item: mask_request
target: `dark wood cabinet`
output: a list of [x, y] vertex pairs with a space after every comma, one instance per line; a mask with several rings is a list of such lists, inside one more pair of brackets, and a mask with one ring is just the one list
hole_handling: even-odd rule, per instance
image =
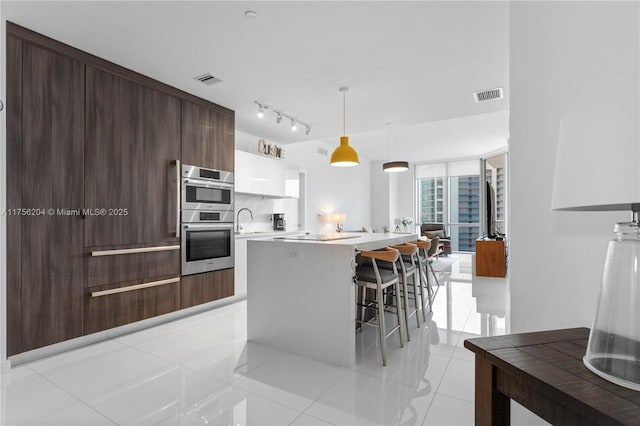
[[183, 100], [182, 105], [182, 160], [184, 164], [193, 165], [220, 170], [234, 171], [234, 142], [235, 126], [233, 113], [227, 110], [214, 108]]
[[7, 206], [11, 213], [8, 218], [8, 280], [8, 296], [11, 313], [8, 317], [9, 355], [77, 337], [82, 334], [83, 278], [83, 224], [81, 216], [65, 213], [83, 207], [84, 131], [84, 66], [73, 59], [8, 36], [9, 56], [12, 60], [8, 77], [19, 84], [8, 84], [8, 107], [12, 109], [7, 143], [8, 159], [11, 163], [7, 169]]
[[177, 201], [176, 160], [180, 159], [180, 100], [104, 71], [87, 66], [86, 94], [87, 100], [85, 174], [84, 179], [85, 185], [86, 207], [90, 209], [104, 209], [105, 215], [90, 215], [85, 218], [85, 246], [90, 247], [134, 244], [143, 245], [155, 245], [159, 243], [176, 241], [176, 215], [180, 213]]
[[[96, 287], [87, 290], [85, 297], [84, 328], [84, 335], [164, 314], [180, 309], [180, 278], [170, 277], [153, 281], [143, 280], [115, 285], [108, 285]], [[124, 290], [119, 292], [111, 292], [115, 290]], [[142, 288], [135, 287], [142, 285]], [[150, 285], [148, 288], [143, 285]]]
[[153, 279], [157, 277], [171, 276], [179, 277], [181, 264], [179, 245], [167, 245], [165, 250], [149, 252], [129, 253], [113, 255], [101, 255], [106, 251], [93, 251], [87, 255], [86, 264], [86, 286], [91, 287], [109, 284], [114, 284], [142, 279]]
[[234, 292], [234, 268], [220, 270], [201, 274], [190, 275], [182, 277], [181, 286], [182, 295], [181, 300], [181, 307], [186, 308], [200, 304], [228, 297], [233, 296]]

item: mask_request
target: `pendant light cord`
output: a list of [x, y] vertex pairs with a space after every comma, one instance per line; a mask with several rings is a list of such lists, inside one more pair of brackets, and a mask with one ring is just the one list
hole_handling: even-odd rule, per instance
[[391, 123], [386, 123], [387, 125], [388, 130], [387, 135], [387, 160], [390, 161], [391, 161], [391, 151], [390, 147], [391, 143], [391, 133], [392, 129], [391, 127]]
[[343, 136], [346, 136], [346, 91], [343, 91]]

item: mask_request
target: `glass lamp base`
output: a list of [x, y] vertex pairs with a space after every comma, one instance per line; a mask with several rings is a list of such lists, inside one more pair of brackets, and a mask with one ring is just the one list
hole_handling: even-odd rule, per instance
[[583, 359], [584, 366], [595, 374], [608, 381], [620, 386], [637, 391], [640, 391], [640, 382], [635, 382], [619, 378], [610, 374], [602, 370], [605, 368], [610, 371], [623, 370], [627, 371], [631, 369], [638, 371], [640, 371], [640, 367], [637, 362], [637, 360], [631, 357], [611, 357], [610, 355], [601, 357], [593, 356], [590, 364], [586, 355]]
[[589, 370], [608, 381], [633, 390], [640, 391], [640, 229], [640, 223], [634, 220], [633, 222], [617, 223], [614, 229], [617, 237], [610, 241], [608, 246], [598, 304], [585, 355], [583, 359], [584, 364]]

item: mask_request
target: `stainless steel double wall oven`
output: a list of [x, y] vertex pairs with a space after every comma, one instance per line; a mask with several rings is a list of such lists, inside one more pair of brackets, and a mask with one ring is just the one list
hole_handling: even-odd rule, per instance
[[234, 177], [232, 172], [207, 169], [195, 166], [182, 165], [182, 200], [181, 204], [182, 266], [182, 275], [187, 275], [234, 267], [234, 196], [233, 185]]

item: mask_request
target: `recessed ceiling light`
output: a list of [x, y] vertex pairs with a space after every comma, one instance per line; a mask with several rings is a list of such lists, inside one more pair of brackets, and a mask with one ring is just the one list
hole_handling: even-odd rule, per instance
[[250, 19], [256, 19], [258, 15], [257, 12], [256, 12], [252, 10], [246, 10], [244, 14], [245, 18]]

